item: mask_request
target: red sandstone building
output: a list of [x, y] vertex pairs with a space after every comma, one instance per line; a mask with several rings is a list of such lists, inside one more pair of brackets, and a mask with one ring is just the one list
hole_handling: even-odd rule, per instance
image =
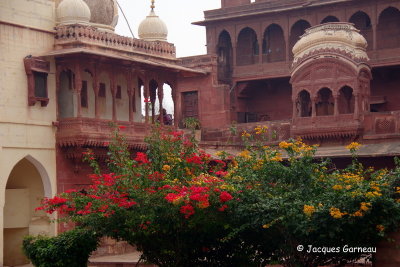
[[[193, 23], [207, 28], [207, 55], [182, 58], [182, 65], [207, 71], [207, 75], [179, 79], [176, 100], [179, 104], [176, 121], [195, 115], [201, 121], [203, 145], [211, 150], [226, 145], [229, 126], [236, 121], [238, 129], [251, 129], [260, 124], [269, 126], [271, 144], [292, 137], [300, 137], [312, 143], [319, 143], [322, 147], [319, 154], [342, 158], [349, 157], [342, 145], [355, 140], [366, 145], [359, 152], [364, 158], [379, 157], [379, 164], [390, 165], [384, 158], [399, 154], [399, 130], [400, 46], [400, 2], [389, 0], [365, 0], [361, 1], [339, 0], [313, 1], [221, 0], [221, 9], [206, 11], [204, 21]], [[329, 37], [328, 26], [323, 29], [327, 35], [317, 40], [319, 44], [293, 63], [293, 48], [308, 28], [322, 23], [351, 22], [369, 45], [360, 44], [361, 40], [353, 40], [351, 34], [346, 38], [352, 48], [346, 52], [342, 45], [335, 46], [340, 38]], [[352, 49], [357, 46], [368, 54], [363, 59]], [[332, 31], [334, 36], [340, 27], [340, 23]], [[308, 32], [303, 38], [313, 38]]]

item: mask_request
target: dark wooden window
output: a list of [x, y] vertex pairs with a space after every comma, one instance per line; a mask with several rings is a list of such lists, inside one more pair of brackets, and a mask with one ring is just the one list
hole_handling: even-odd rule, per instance
[[28, 82], [28, 105], [33, 106], [38, 100], [41, 104], [41, 106], [47, 106], [49, 100], [48, 96], [47, 79], [48, 74], [50, 71], [50, 63], [41, 58], [34, 57], [30, 56], [24, 57], [24, 64]]
[[98, 96], [101, 97], [106, 97], [106, 85], [104, 83], [100, 83]]
[[117, 99], [121, 99], [122, 97], [122, 93], [121, 86], [118, 85], [117, 87], [116, 96]]
[[194, 117], [194, 118], [198, 118], [198, 95], [197, 91], [193, 91], [195, 92], [187, 92], [183, 93], [183, 118]]
[[81, 98], [81, 107], [87, 108], [88, 106], [88, 96], [87, 81], [82, 81]]

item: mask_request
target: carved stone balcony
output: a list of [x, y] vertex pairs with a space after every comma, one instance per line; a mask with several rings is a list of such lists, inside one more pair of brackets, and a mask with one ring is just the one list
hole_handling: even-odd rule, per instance
[[151, 56], [162, 58], [175, 60], [176, 56], [175, 46], [173, 44], [166, 42], [150, 42], [139, 39], [121, 36], [110, 32], [99, 31], [94, 27], [75, 24], [75, 25], [58, 26], [56, 29], [55, 40], [56, 50], [58, 49], [75, 48], [81, 46], [86, 46], [92, 49], [102, 50], [106, 49], [110, 50], [114, 50], [114, 52], [124, 54], [129, 53], [133, 53], [137, 55], [142, 55], [147, 58]]
[[291, 130], [291, 135], [294, 137], [300, 137], [307, 140], [330, 139], [351, 139], [361, 135], [363, 131], [363, 123], [359, 120], [354, 118], [354, 114], [342, 114], [335, 116], [327, 116], [305, 117], [296, 118], [293, 122]]
[[107, 147], [115, 127], [111, 126], [117, 124], [120, 129], [121, 134], [123, 134], [130, 148], [139, 150], [143, 150], [146, 146], [144, 142], [144, 138], [149, 132], [150, 128], [150, 124], [131, 122], [123, 122], [121, 121], [115, 122], [108, 120], [104, 120], [89, 118], [65, 118], [55, 123], [57, 127], [56, 141], [59, 147], [63, 148], [70, 147]]

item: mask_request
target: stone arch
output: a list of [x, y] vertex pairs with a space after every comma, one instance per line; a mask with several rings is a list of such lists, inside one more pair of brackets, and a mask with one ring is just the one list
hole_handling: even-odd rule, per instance
[[6, 181], [5, 192], [5, 201], [3, 219], [3, 237], [4, 245], [3, 264], [10, 266], [21, 265], [29, 262], [23, 254], [21, 250], [23, 237], [27, 235], [49, 234], [53, 234], [47, 214], [43, 211], [36, 211], [35, 208], [39, 206], [42, 198], [52, 196], [52, 186], [47, 172], [43, 165], [31, 155], [27, 155], [16, 163], [10, 172]]
[[329, 116], [334, 115], [334, 101], [332, 93], [332, 90], [326, 87], [320, 89], [317, 93], [316, 106], [316, 115], [319, 116]]
[[297, 102], [296, 104], [299, 118], [300, 117], [311, 117], [312, 113], [312, 105], [310, 93], [306, 90], [304, 89], [298, 93]]
[[353, 92], [354, 92], [353, 88], [350, 88], [352, 87], [346, 85], [342, 87], [339, 91], [338, 100], [338, 108], [339, 114], [349, 114], [354, 113], [355, 100]]
[[232, 44], [230, 34], [225, 30], [223, 30], [220, 34], [218, 40], [217, 48], [218, 62], [218, 79], [221, 81], [229, 81], [231, 77], [232, 72], [233, 54]]
[[284, 35], [282, 28], [277, 24], [271, 24], [265, 29], [263, 37], [262, 49], [263, 57], [263, 62], [273, 62], [284, 61], [286, 57], [286, 47]]
[[356, 28], [357, 28], [367, 41], [368, 45], [367, 50], [371, 50], [373, 47], [373, 30], [371, 20], [369, 16], [369, 15], [362, 11], [359, 11], [355, 13], [350, 17], [349, 22], [353, 23]]
[[237, 39], [236, 58], [237, 58], [236, 63], [238, 66], [255, 64], [257, 62], [259, 51], [257, 36], [256, 32], [251, 28], [249, 27], [244, 27], [240, 32]]
[[377, 31], [378, 49], [396, 48], [396, 47], [400, 46], [400, 10], [394, 7], [388, 7], [380, 13], [378, 21]]
[[326, 16], [322, 21], [321, 19], [321, 24], [325, 23], [338, 22], [340, 21], [336, 16], [330, 15], [328, 16]]
[[311, 27], [311, 24], [307, 21], [302, 19], [300, 20], [299, 20], [292, 25], [290, 32], [289, 42], [290, 48], [290, 60], [293, 60], [293, 56], [292, 49], [296, 43], [305, 32], [306, 29]]

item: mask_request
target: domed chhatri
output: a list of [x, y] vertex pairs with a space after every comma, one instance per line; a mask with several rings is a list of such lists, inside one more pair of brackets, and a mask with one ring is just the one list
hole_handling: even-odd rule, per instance
[[154, 4], [154, 0], [152, 0], [151, 10], [149, 15], [141, 22], [139, 26], [138, 31], [139, 38], [148, 41], [167, 41], [168, 30], [166, 24], [155, 14], [154, 10], [155, 6]]
[[75, 24], [89, 24], [91, 16], [91, 12], [87, 4], [82, 0], [63, 0], [58, 6], [56, 11], [57, 15], [57, 20], [58, 24], [62, 25]]
[[351, 56], [354, 60], [363, 60], [368, 61], [368, 56], [366, 52], [367, 41], [351, 23], [339, 22], [334, 23], [328, 23], [315, 26], [307, 29], [305, 34], [301, 38], [293, 47], [294, 60], [293, 62], [294, 66], [301, 59], [303, 59], [309, 55], [314, 55], [320, 51], [324, 53], [328, 51], [340, 51], [340, 52]]
[[114, 31], [115, 26], [117, 25], [118, 19], [118, 6], [116, 0], [83, 0], [89, 7], [91, 12], [91, 16], [90, 23], [94, 26], [100, 29]]

